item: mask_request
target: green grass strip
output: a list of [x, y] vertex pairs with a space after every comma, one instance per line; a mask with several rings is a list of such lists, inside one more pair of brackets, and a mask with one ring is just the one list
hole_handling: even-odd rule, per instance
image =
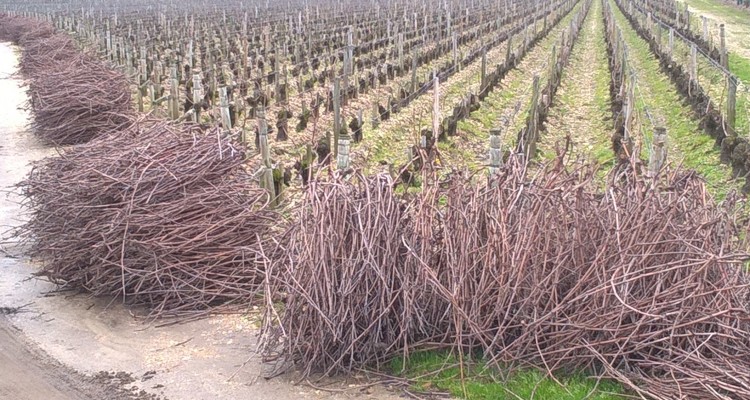
[[456, 397], [471, 400], [515, 400], [519, 399], [552, 400], [619, 400], [628, 398], [620, 385], [615, 382], [606, 380], [598, 381], [580, 374], [565, 376], [555, 376], [562, 386], [539, 370], [527, 370], [516, 372], [506, 377], [497, 370], [480, 361], [470, 361], [464, 363], [464, 379], [462, 384], [461, 371], [456, 357], [442, 352], [429, 351], [412, 354], [406, 363], [402, 358], [395, 359], [391, 364], [391, 372], [412, 379], [414, 383], [410, 389], [419, 392], [446, 392]]

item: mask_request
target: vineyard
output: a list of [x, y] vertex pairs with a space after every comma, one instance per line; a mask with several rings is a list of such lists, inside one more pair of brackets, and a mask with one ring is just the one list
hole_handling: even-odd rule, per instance
[[[589, 389], [580, 399], [750, 399], [750, 252], [746, 198], [750, 183], [750, 48], [740, 43], [744, 25], [716, 11], [703, 16], [693, 5], [727, 8], [750, 19], [747, 2], [708, 0], [565, 0], [289, 1], [237, 1], [158, 3], [144, 0], [122, 1], [17, 2], [0, 0], [0, 40], [16, 44], [20, 57], [18, 73], [26, 83], [31, 134], [60, 153], [36, 163], [17, 187], [29, 220], [14, 233], [41, 264], [35, 274], [62, 286], [146, 309], [148, 318], [187, 320], [226, 312], [259, 314], [258, 351], [277, 374], [293, 370], [306, 379], [370, 372], [398, 380], [410, 397], [441, 391], [466, 398], [564, 398], [512, 389], [512, 377], [533, 371], [564, 388], [569, 377], [582, 375]], [[415, 376], [408, 365], [426, 355], [451, 360]], [[501, 385], [484, 397], [474, 390], [480, 385]]]

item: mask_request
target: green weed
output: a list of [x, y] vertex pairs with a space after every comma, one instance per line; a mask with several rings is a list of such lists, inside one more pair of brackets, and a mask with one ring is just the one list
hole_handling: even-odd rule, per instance
[[611, 381], [588, 378], [581, 373], [555, 377], [562, 385], [538, 370], [526, 370], [514, 373], [506, 377], [501, 371], [489, 366], [481, 360], [465, 360], [463, 371], [464, 378], [462, 383], [461, 376], [461, 369], [455, 356], [444, 352], [429, 351], [412, 354], [407, 361], [401, 358], [394, 359], [391, 364], [391, 372], [412, 379], [414, 383], [412, 389], [421, 392], [439, 391], [448, 392], [453, 396], [470, 400], [505, 400], [518, 399], [557, 400], [618, 400], [626, 398], [624, 389], [618, 384]]

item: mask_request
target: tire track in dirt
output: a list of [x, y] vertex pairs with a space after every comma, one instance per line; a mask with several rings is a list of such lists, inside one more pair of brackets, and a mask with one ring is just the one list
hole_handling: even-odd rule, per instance
[[651, 52], [647, 43], [639, 36], [613, 0], [608, 0], [612, 8], [616, 22], [621, 29], [629, 51], [628, 61], [635, 72], [636, 86], [636, 119], [642, 128], [643, 138], [642, 158], [648, 159], [649, 146], [653, 132], [652, 121], [667, 128], [667, 159], [670, 164], [681, 164], [697, 171], [705, 178], [712, 193], [721, 195], [731, 188], [741, 186], [735, 183], [728, 184], [732, 168], [721, 163], [719, 151], [714, 145], [714, 139], [700, 130], [698, 121], [694, 118], [691, 110], [668, 77], [661, 72], [658, 59]]
[[562, 82], [553, 102], [545, 127], [546, 131], [541, 136], [538, 148], [542, 153], [543, 158], [554, 158], [556, 144], [570, 134], [572, 147], [571, 162], [580, 156], [601, 163], [610, 162], [615, 158], [611, 149], [611, 126], [609, 92], [610, 75], [609, 73], [602, 13], [602, 0], [595, 0], [585, 22], [580, 35], [572, 50], [570, 64], [562, 71]]

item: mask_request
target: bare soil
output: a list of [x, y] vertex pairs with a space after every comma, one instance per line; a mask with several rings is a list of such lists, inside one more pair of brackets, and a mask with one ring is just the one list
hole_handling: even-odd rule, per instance
[[[49, 400], [88, 399], [116, 400], [151, 399], [160, 398], [134, 388], [128, 390], [127, 386], [134, 382], [134, 378], [129, 374], [102, 371], [92, 376], [82, 375], [51, 358], [26, 338], [20, 330], [12, 325], [5, 315], [0, 315], [0, 399], [31, 400], [45, 399]], [[15, 309], [5, 308], [1, 312], [14, 313]]]

